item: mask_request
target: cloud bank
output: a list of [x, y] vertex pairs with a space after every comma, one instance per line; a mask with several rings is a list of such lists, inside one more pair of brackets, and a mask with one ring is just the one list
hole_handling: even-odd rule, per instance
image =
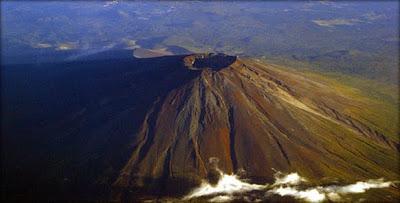
[[[343, 186], [339, 186], [335, 185], [323, 187], [321, 186], [312, 187], [305, 189], [299, 189], [297, 184], [290, 184], [285, 185], [279, 184], [272, 188], [267, 191], [267, 193], [272, 194], [277, 194], [281, 196], [291, 196], [298, 199], [302, 199], [311, 202], [319, 202], [324, 200], [337, 201], [341, 201], [342, 197], [347, 194], [356, 193], [363, 193], [370, 189], [377, 188], [382, 188], [389, 187], [395, 183], [391, 181], [386, 182], [382, 179], [377, 179], [375, 180], [369, 180], [365, 182], [360, 181], [354, 184], [347, 185]], [[286, 176], [293, 175], [293, 173]]]
[[[384, 188], [392, 186], [396, 181], [384, 181], [384, 179], [375, 179], [364, 181], [366, 182], [360, 181], [353, 184], [347, 185], [313, 186], [307, 186], [303, 183], [307, 182], [306, 178], [302, 177], [296, 173], [291, 173], [287, 174], [277, 171], [275, 175], [275, 180], [273, 184], [267, 184], [263, 185], [257, 184], [252, 184], [240, 179], [239, 175], [231, 174], [232, 175], [226, 174], [216, 167], [216, 171], [219, 173], [220, 177], [216, 184], [212, 184], [205, 180], [201, 184], [198, 188], [196, 188], [182, 199], [185, 200], [189, 200], [198, 198], [202, 198], [206, 199], [210, 202], [228, 202], [237, 199], [252, 201], [258, 200], [256, 201], [268, 200], [272, 195], [289, 196], [301, 200], [309, 202], [319, 202], [327, 200], [335, 202], [342, 201], [345, 195], [355, 193], [363, 193], [370, 189], [379, 188]], [[248, 198], [254, 193], [262, 196], [252, 200]]]
[[[243, 193], [256, 190], [262, 190], [267, 188], [267, 185], [251, 184], [240, 180], [237, 175], [231, 174], [233, 175], [224, 174], [221, 170], [217, 169], [220, 175], [220, 178], [217, 184], [215, 185], [210, 184], [209, 182], [204, 180], [200, 186], [192, 191], [191, 193], [184, 197], [184, 201], [198, 197], [215, 195], [220, 194], [225, 194], [232, 195], [236, 193]], [[232, 198], [228, 199], [229, 196], [218, 196], [210, 200], [211, 201], [226, 200], [228, 201], [233, 199]]]

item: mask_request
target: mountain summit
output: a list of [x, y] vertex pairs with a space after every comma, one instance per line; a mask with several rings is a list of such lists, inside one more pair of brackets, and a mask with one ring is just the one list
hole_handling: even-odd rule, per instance
[[[21, 102], [18, 108], [10, 106], [4, 113], [18, 115], [30, 109], [36, 112], [26, 118], [16, 117], [8, 126], [6, 130], [9, 154], [7, 160], [8, 185], [22, 184], [25, 180], [33, 184], [43, 178], [49, 181], [47, 187], [80, 173], [72, 182], [84, 186], [102, 185], [112, 191], [116, 199], [137, 198], [137, 189], [147, 194], [178, 194], [210, 177], [214, 166], [208, 162], [212, 158], [217, 159], [219, 169], [225, 173], [245, 173], [246, 177], [256, 182], [273, 182], [275, 171], [296, 172], [316, 183], [326, 183], [330, 181], [357, 180], [369, 178], [399, 179], [398, 167], [395, 161], [399, 148], [395, 136], [375, 125], [366, 117], [353, 115], [349, 109], [368, 108], [368, 102], [350, 96], [332, 86], [330, 82], [294, 70], [263, 64], [251, 59], [220, 54], [194, 54], [182, 56], [170, 56], [147, 59], [132, 59], [81, 63], [49, 64], [41, 65], [43, 69], [30, 69], [27, 74], [17, 74], [11, 66], [3, 73], [8, 75], [5, 85], [22, 91], [6, 92], [6, 104], [22, 96], [34, 99], [36, 103]], [[44, 175], [37, 177], [20, 177], [12, 170], [36, 172]], [[40, 151], [41, 156], [26, 156], [15, 150], [27, 146], [26, 152]], [[51, 86], [34, 86], [38, 79]], [[39, 126], [34, 120], [39, 114], [43, 119]], [[45, 152], [41, 146], [54, 146]], [[36, 146], [29, 146], [31, 140], [36, 140]], [[24, 163], [18, 160], [25, 156]], [[46, 100], [51, 95], [52, 100]]]

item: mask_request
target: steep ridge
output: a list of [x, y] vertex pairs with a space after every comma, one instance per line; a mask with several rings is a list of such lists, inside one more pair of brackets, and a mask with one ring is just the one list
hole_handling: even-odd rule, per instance
[[[92, 197], [105, 198], [112, 189], [112, 199], [135, 199], [148, 196], [181, 196], [202, 180], [212, 177], [213, 167], [208, 160], [213, 157], [219, 160], [218, 167], [225, 173], [245, 173], [247, 178], [256, 183], [273, 182], [275, 170], [286, 172], [296, 172], [316, 184], [325, 184], [333, 181], [344, 182], [374, 178], [399, 179], [397, 160], [400, 145], [389, 135], [372, 128], [368, 124], [345, 113], [348, 108], [370, 108], [367, 101], [351, 97], [330, 87], [330, 82], [310, 77], [298, 71], [260, 63], [255, 60], [218, 54], [194, 54], [183, 56], [170, 56], [147, 59], [126, 59], [105, 61], [71, 62], [60, 64], [42, 64], [37, 67], [5, 67], [3, 85], [3, 116], [10, 118], [3, 130], [4, 138], [5, 161], [6, 169], [2, 176], [8, 176], [5, 185], [16, 191], [26, 190], [30, 194], [48, 198], [50, 188], [58, 198], [60, 192], [68, 198], [74, 193], [79, 198]], [[29, 186], [37, 184], [37, 191], [30, 191]]]

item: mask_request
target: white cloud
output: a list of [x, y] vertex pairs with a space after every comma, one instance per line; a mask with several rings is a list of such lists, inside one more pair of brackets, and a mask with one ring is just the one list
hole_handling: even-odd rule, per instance
[[190, 194], [184, 197], [184, 200], [186, 200], [198, 197], [214, 195], [223, 194], [227, 194], [231, 195], [237, 193], [244, 193], [249, 191], [258, 190], [262, 190], [266, 188], [268, 186], [264, 185], [252, 184], [245, 182], [241, 181], [236, 175], [232, 174], [233, 175], [223, 174], [222, 171], [218, 170], [218, 172], [220, 172], [221, 177], [217, 184], [216, 185], [212, 185], [206, 181], [203, 181], [201, 185], [190, 193]]
[[364, 193], [366, 190], [374, 188], [383, 188], [391, 186], [394, 183], [390, 182], [384, 182], [384, 180], [382, 179], [379, 179], [375, 180], [369, 180], [366, 182], [358, 182], [354, 184], [349, 185], [340, 187], [341, 186], [331, 186], [324, 188], [325, 191], [339, 193], [339, 194], [356, 193]]
[[[224, 173], [215, 165], [215, 170], [220, 174], [220, 179], [214, 186], [205, 180], [201, 183], [201, 185], [183, 198], [183, 200], [188, 200], [203, 197], [209, 198], [208, 201], [213, 202], [228, 202], [240, 198], [245, 201], [250, 193], [254, 198], [254, 193], [262, 197], [255, 197], [259, 200], [267, 200], [273, 194], [283, 196], [290, 196], [297, 199], [309, 202], [320, 202], [325, 200], [334, 201], [332, 202], [344, 201], [345, 195], [352, 193], [363, 193], [370, 189], [390, 187], [395, 182], [389, 181], [384, 181], [383, 179], [369, 180], [364, 182], [360, 181], [354, 184], [341, 186], [337, 185], [323, 186], [300, 186], [299, 184], [303, 182], [308, 182], [305, 178], [296, 173], [285, 174], [281, 172], [277, 171], [275, 175], [275, 182], [271, 185], [252, 184], [240, 179], [237, 175], [233, 174], [229, 175]], [[218, 163], [213, 158], [215, 164]]]
[[217, 196], [209, 200], [209, 202], [225, 202], [232, 201], [233, 199], [232, 197], [225, 195], [219, 195], [221, 196]]
[[378, 179], [374, 180], [369, 180], [365, 182], [358, 182], [354, 184], [343, 186], [330, 186], [324, 187], [318, 186], [305, 189], [300, 189], [295, 186], [282, 187], [284, 186], [274, 187], [266, 192], [272, 194], [277, 194], [283, 196], [291, 196], [298, 199], [302, 199], [311, 202], [319, 202], [324, 200], [337, 201], [341, 201], [343, 195], [354, 193], [363, 193], [367, 191], [365, 190], [376, 188], [383, 188], [391, 186], [394, 183], [390, 181], [386, 182], [382, 179]]
[[278, 194], [281, 196], [292, 196], [296, 198], [302, 199], [311, 202], [319, 202], [325, 200], [326, 197], [324, 193], [322, 193], [316, 189], [298, 190], [296, 188], [290, 187], [284, 187], [280, 186], [279, 188], [274, 188], [266, 192], [271, 193]]
[[275, 182], [272, 186], [287, 184], [293, 185], [297, 185], [302, 182], [305, 182], [306, 180], [306, 179], [301, 177], [296, 173], [291, 173], [287, 175], [282, 174], [281, 172], [277, 172], [275, 175]]

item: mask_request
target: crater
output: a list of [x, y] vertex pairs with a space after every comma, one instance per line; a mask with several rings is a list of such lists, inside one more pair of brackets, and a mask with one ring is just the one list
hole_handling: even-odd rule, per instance
[[235, 62], [237, 58], [235, 56], [231, 56], [219, 53], [218, 54], [212, 53], [208, 54], [195, 54], [187, 56], [184, 60], [185, 66], [189, 68], [190, 69], [195, 70], [212, 69], [210, 70], [218, 71], [227, 67], [228, 67]]

